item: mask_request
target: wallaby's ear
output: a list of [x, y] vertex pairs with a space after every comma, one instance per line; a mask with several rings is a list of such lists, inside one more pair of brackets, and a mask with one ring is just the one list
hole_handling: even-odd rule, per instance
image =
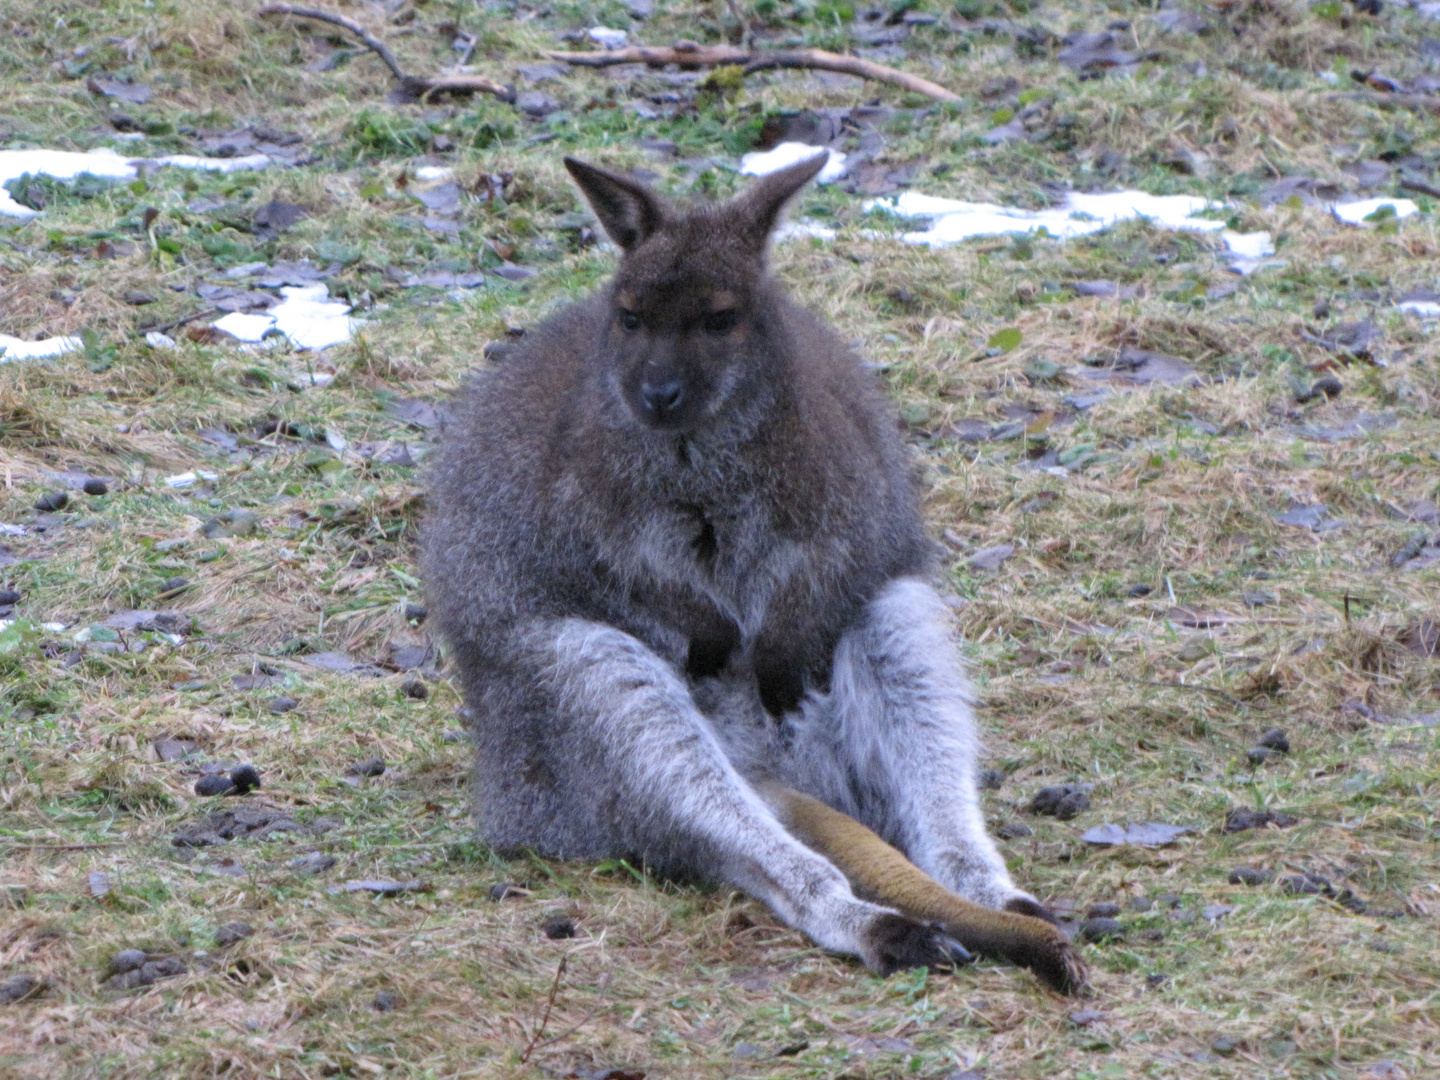
[[829, 160], [828, 150], [817, 148], [817, 152], [814, 156], [758, 179], [733, 201], [732, 208], [739, 217], [742, 231], [757, 244], [763, 245], [776, 224], [783, 207], [800, 189], [820, 172]]
[[629, 251], [657, 230], [664, 215], [664, 206], [659, 196], [637, 181], [566, 156], [563, 163], [584, 194], [610, 238], [624, 250]]

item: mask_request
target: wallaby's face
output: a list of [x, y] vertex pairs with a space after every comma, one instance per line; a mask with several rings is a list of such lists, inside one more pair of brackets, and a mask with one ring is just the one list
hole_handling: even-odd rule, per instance
[[682, 211], [634, 180], [568, 158], [565, 162], [608, 232], [624, 253], [609, 294], [611, 301], [603, 358], [610, 381], [638, 423], [651, 428], [682, 433], [697, 429], [724, 412], [725, 405], [753, 379], [765, 377], [764, 331], [756, 306], [757, 289], [764, 280], [765, 243], [783, 205], [825, 162], [822, 155], [761, 179], [728, 204]]

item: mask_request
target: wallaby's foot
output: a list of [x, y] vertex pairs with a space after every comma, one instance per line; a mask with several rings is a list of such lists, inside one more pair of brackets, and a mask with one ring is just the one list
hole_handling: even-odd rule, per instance
[[1017, 896], [1004, 905], [1004, 911], [1036, 921], [1044, 926], [1030, 926], [1036, 932], [1024, 934], [1024, 944], [1010, 952], [1006, 958], [1031, 970], [1054, 990], [1068, 996], [1081, 996], [1089, 992], [1087, 968], [1078, 951], [1061, 928], [1058, 920], [1052, 912], [1029, 896]]
[[972, 961], [973, 957], [966, 949], [936, 926], [916, 921], [898, 913], [886, 913], [878, 917], [869, 928], [862, 944], [862, 959], [871, 970], [882, 976], [888, 976], [898, 971], [920, 968], [955, 968]]

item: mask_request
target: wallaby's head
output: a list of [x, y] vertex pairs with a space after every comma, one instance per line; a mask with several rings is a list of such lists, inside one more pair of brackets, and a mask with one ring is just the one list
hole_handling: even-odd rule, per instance
[[565, 163], [611, 238], [623, 250], [622, 260], [608, 295], [612, 298], [603, 361], [614, 385], [637, 420], [648, 427], [684, 433], [702, 426], [766, 375], [765, 245], [784, 204], [822, 168], [827, 156], [823, 153], [753, 182], [740, 195], [724, 203], [697, 207], [679, 207], [635, 180], [567, 157]]

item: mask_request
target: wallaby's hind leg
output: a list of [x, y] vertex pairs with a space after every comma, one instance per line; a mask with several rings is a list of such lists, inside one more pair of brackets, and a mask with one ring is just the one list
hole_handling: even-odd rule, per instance
[[844, 635], [836, 649], [830, 693], [808, 699], [793, 722], [793, 743], [782, 772], [787, 783], [854, 817], [906, 853], [918, 867], [948, 889], [982, 906], [1048, 917], [1041, 905], [1013, 885], [1003, 859], [985, 829], [976, 783], [977, 740], [973, 728], [971, 690], [952, 639], [948, 609], [933, 589], [916, 579], [895, 580], [868, 606], [862, 621]]
[[870, 968], [884, 974], [902, 968], [949, 963], [948, 940], [934, 928], [857, 898], [840, 870], [790, 835], [746, 780], [735, 770], [675, 670], [634, 637], [603, 624], [570, 619], [532, 626], [523, 646], [535, 685], [554, 702], [557, 739], [542, 750], [548, 786], [572, 787], [565, 797], [589, 806], [592, 820], [606, 822], [612, 834], [601, 842], [615, 854], [640, 855], [663, 865], [721, 878], [768, 904], [784, 920], [826, 948], [861, 957]]
[[1086, 989], [1087, 977], [1084, 962], [1059, 927], [1027, 915], [989, 909], [964, 899], [940, 885], [865, 826], [815, 799], [779, 784], [761, 784], [760, 791], [788, 829], [808, 845], [837, 863], [861, 895], [893, 906], [916, 919], [936, 924], [965, 948], [990, 957], [1006, 960], [1031, 969], [1055, 991], [1077, 995]]

